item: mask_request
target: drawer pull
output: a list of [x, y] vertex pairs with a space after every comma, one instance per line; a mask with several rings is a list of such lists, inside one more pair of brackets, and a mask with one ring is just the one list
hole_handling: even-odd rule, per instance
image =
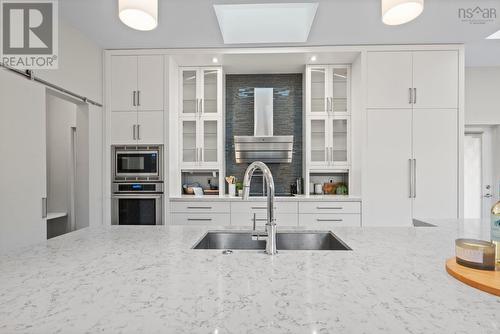
[[344, 220], [342, 219], [327, 219], [317, 218], [317, 221], [320, 222], [341, 222]]
[[341, 210], [344, 208], [342, 207], [317, 207], [317, 209], [321, 210], [326, 209], [324, 210], [328, 209], [337, 210]]
[[251, 209], [267, 209], [267, 207], [251, 207]]
[[212, 209], [212, 207], [208, 206], [188, 206], [187, 209]]
[[[255, 219], [255, 221], [263, 221], [267, 222], [267, 219], [265, 218], [261, 218], [259, 219]], [[252, 221], [254, 221], [253, 217], [251, 220]]]
[[187, 218], [187, 221], [212, 221], [212, 219], [210, 218]]

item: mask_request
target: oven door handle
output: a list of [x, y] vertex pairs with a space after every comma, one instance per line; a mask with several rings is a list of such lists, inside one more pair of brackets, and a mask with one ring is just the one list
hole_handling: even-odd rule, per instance
[[158, 194], [140, 193], [136, 193], [132, 194], [112, 194], [112, 198], [119, 199], [128, 199], [132, 198], [149, 199], [161, 199], [163, 196], [163, 194]]

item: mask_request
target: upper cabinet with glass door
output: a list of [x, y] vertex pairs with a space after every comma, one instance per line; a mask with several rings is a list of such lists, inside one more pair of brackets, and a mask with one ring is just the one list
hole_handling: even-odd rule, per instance
[[190, 67], [188, 68], [181, 68], [181, 89], [180, 93], [181, 97], [181, 108], [180, 117], [187, 117], [220, 116], [222, 113], [222, 72], [220, 67], [194, 68]]
[[310, 116], [345, 115], [349, 114], [350, 110], [349, 100], [350, 100], [350, 65], [308, 65], [306, 71], [306, 91], [307, 95], [306, 114]]

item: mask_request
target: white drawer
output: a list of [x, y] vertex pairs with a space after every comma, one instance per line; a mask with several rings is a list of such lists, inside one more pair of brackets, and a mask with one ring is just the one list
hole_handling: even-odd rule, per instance
[[230, 226], [230, 214], [212, 213], [172, 213], [171, 216], [172, 221], [169, 223], [172, 225], [213, 225]]
[[316, 202], [299, 202], [299, 213], [302, 214], [306, 213], [311, 214], [317, 214], [346, 213], [350, 214], [353, 213], [361, 213], [361, 202], [337, 202], [321, 201]]
[[187, 201], [185, 202], [171, 202], [171, 212], [186, 213], [230, 213], [230, 202], [217, 202], [195, 201]]
[[[250, 230], [253, 225], [253, 214], [245, 213], [231, 213], [231, 226], [247, 226]], [[275, 218], [278, 228], [287, 226], [289, 227], [294, 226], [295, 228], [298, 224], [298, 218], [297, 214], [291, 213], [293, 214], [276, 214]], [[263, 227], [267, 220], [267, 214], [264, 212], [256, 214], [256, 227]]]
[[332, 227], [337, 226], [346, 226], [361, 227], [361, 214], [299, 214], [299, 226], [304, 226], [312, 228]]
[[[258, 213], [262, 212], [265, 213], [267, 209], [267, 201], [245, 201], [235, 201], [231, 202], [231, 213]], [[276, 213], [297, 213], [297, 202], [274, 202], [275, 210]]]

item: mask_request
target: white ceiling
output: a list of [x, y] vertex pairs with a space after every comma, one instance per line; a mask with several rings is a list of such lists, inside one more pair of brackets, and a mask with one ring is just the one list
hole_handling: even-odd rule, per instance
[[[298, 45], [303, 46], [326, 45], [381, 44], [452, 43], [466, 43], [466, 65], [471, 66], [500, 66], [500, 40], [484, 40], [487, 36], [500, 29], [500, 0], [425, 0], [424, 13], [414, 21], [401, 26], [385, 26], [380, 20], [380, 0], [245, 0], [159, 0], [159, 26], [152, 32], [141, 32], [132, 30], [119, 21], [117, 13], [117, 0], [60, 0], [60, 14], [62, 18], [77, 28], [102, 47], [107, 49], [138, 48], [175, 48], [240, 47], [242, 45], [224, 45], [222, 37], [213, 8], [213, 4], [297, 2], [319, 2], [319, 7], [307, 43], [273, 45]], [[462, 22], [458, 17], [458, 8], [474, 6], [496, 8], [498, 17], [489, 24], [471, 24]]]

